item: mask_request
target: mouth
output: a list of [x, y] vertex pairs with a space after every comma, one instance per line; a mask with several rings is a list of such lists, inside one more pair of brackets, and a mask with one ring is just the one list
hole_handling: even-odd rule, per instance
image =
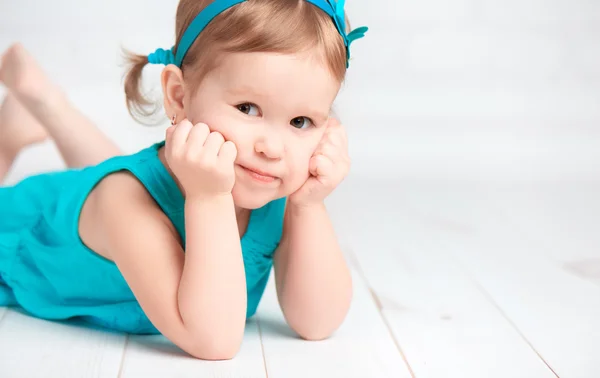
[[273, 182], [279, 178], [266, 172], [251, 168], [246, 167], [241, 165], [239, 165], [242, 169], [245, 172], [252, 178], [260, 182], [266, 183], [270, 183]]

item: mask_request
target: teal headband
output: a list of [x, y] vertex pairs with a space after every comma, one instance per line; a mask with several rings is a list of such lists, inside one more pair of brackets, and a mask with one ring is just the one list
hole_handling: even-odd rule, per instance
[[[152, 64], [173, 64], [180, 67], [187, 52], [198, 36], [210, 22], [215, 17], [233, 6], [248, 0], [215, 0], [199, 13], [189, 26], [183, 35], [179, 44], [176, 55], [172, 54], [172, 49], [166, 50], [160, 48], [148, 56], [148, 62]], [[345, 0], [305, 0], [318, 7], [329, 15], [333, 20], [338, 31], [343, 38], [347, 54], [347, 66], [349, 65], [350, 53], [350, 46], [353, 41], [357, 39], [362, 38], [368, 29], [367, 27], [360, 27], [346, 34], [346, 27], [344, 8]]]

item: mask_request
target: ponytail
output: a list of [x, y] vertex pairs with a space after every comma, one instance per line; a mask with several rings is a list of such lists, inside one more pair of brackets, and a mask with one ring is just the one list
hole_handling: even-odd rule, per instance
[[143, 55], [135, 54], [128, 51], [124, 51], [125, 57], [128, 67], [124, 80], [124, 89], [126, 97], [127, 108], [130, 115], [139, 123], [149, 125], [154, 125], [157, 123], [150, 123], [146, 119], [159, 111], [159, 105], [142, 93], [142, 72], [148, 61], [148, 57]]

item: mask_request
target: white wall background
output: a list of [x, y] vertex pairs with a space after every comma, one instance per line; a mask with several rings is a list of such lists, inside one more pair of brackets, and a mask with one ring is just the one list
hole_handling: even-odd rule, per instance
[[[350, 74], [337, 106], [350, 133], [355, 176], [372, 175], [420, 180], [597, 180], [600, 176], [600, 0], [347, 0], [347, 9], [354, 26], [366, 25], [370, 27], [367, 37], [354, 43]], [[134, 123], [127, 115], [121, 86], [120, 45], [146, 54], [159, 47], [171, 47], [176, 0], [97, 0], [0, 0], [0, 50], [19, 40], [42, 62], [47, 72], [66, 89], [73, 101], [127, 151], [133, 151], [161, 138], [164, 128], [148, 128]], [[21, 156], [10, 178], [14, 180], [28, 173], [62, 166], [52, 144], [48, 143], [31, 149]], [[160, 67], [146, 69], [147, 84], [157, 83]]]

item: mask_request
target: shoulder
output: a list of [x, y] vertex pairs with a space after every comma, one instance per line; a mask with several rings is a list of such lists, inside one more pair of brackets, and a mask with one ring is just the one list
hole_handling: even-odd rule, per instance
[[136, 206], [153, 203], [152, 198], [144, 186], [134, 175], [127, 171], [121, 171], [110, 174], [100, 181], [96, 187], [92, 191], [90, 195], [90, 199], [100, 204], [119, 207], [128, 205]]
[[114, 261], [116, 256], [113, 256], [115, 242], [126, 242], [126, 238], [136, 239], [143, 238], [147, 235], [154, 235], [158, 236], [168, 234], [178, 238], [175, 228], [142, 184], [131, 173], [124, 171], [110, 174], [101, 181], [91, 192], [82, 209], [79, 226], [81, 237], [88, 246], [105, 257]]

